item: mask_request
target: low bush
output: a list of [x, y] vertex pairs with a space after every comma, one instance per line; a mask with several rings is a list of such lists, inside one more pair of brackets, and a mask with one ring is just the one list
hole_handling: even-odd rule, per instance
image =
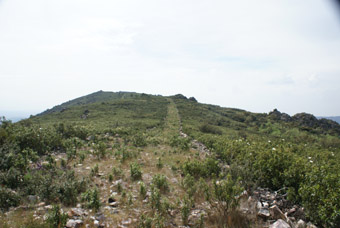
[[210, 158], [206, 158], [203, 162], [198, 160], [188, 161], [185, 162], [182, 166], [182, 171], [185, 175], [189, 174], [197, 178], [200, 177], [217, 177], [219, 174], [221, 170], [219, 166], [218, 165], [218, 161], [214, 159]]
[[101, 205], [99, 197], [99, 194], [97, 189], [89, 189], [81, 195], [82, 200], [85, 204], [85, 207], [91, 209], [95, 209], [93, 210], [98, 211]]
[[152, 180], [152, 184], [156, 187], [163, 192], [165, 192], [169, 190], [169, 186], [166, 176], [165, 176], [161, 174], [157, 174], [153, 176]]
[[15, 207], [19, 205], [20, 201], [20, 196], [15, 192], [7, 188], [1, 187], [0, 185], [0, 210], [6, 211], [11, 207]]
[[132, 179], [134, 180], [138, 180], [142, 178], [142, 172], [139, 164], [137, 163], [134, 163], [130, 164], [130, 174]]
[[212, 125], [206, 124], [204, 124], [200, 126], [199, 129], [202, 133], [208, 133], [213, 134], [222, 135], [222, 131], [217, 127]]
[[51, 226], [49, 227], [56, 228], [65, 227], [68, 217], [68, 215], [67, 214], [62, 212], [59, 205], [54, 205], [49, 213], [48, 212], [47, 219], [47, 223]]

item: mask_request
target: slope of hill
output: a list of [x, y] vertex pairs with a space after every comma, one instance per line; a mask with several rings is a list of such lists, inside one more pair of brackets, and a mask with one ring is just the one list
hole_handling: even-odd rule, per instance
[[51, 109], [48, 109], [40, 114], [39, 115], [49, 114], [52, 113], [57, 112], [61, 112], [67, 110], [67, 108], [74, 106], [81, 105], [85, 105], [98, 102], [103, 102], [126, 98], [130, 97], [130, 98], [137, 94], [136, 93], [128, 92], [119, 92], [113, 93], [115, 92], [109, 92], [99, 91], [94, 93], [74, 99], [72, 100], [56, 106]]
[[330, 116], [328, 117], [318, 117], [319, 119], [323, 118], [332, 120], [340, 124], [340, 116]]
[[339, 227], [340, 195], [340, 143], [339, 124], [329, 120], [319, 120], [310, 114], [302, 113], [292, 116], [275, 110], [269, 114], [253, 113], [238, 109], [198, 103], [195, 98], [187, 98], [180, 94], [170, 97], [124, 92], [115, 93], [100, 91], [57, 106], [38, 115], [14, 124], [0, 118], [0, 209], [9, 213], [0, 214], [0, 227], [180, 227], [268, 227], [280, 218], [289, 227], [295, 227], [300, 219], [312, 222], [321, 227]]
[[68, 124], [87, 126], [91, 126], [97, 129], [110, 129], [120, 127], [129, 127], [139, 129], [151, 128], [157, 126], [162, 125], [166, 116], [168, 101], [163, 97], [144, 94], [140, 94], [128, 92], [106, 92], [101, 91], [72, 100], [45, 111], [30, 119], [30, 121], [44, 125], [49, 125], [61, 122]]

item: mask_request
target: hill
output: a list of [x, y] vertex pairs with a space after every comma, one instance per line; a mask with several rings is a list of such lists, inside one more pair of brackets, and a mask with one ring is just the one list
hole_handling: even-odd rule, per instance
[[310, 114], [302, 113], [290, 116], [277, 110], [267, 113], [252, 113], [244, 110], [199, 103], [194, 97], [188, 98], [180, 94], [168, 97], [128, 92], [106, 92], [100, 91], [58, 105], [40, 114], [14, 124], [3, 119], [0, 120], [0, 209], [8, 212], [0, 215], [0, 227], [107, 227], [177, 227], [182, 226], [199, 227], [269, 227], [275, 221], [293, 228], [304, 221], [313, 223], [321, 227], [339, 227], [340, 193], [340, 129], [339, 124], [331, 120], [319, 119]]
[[[41, 113], [30, 120], [37, 121], [41, 124], [45, 124], [49, 122], [54, 123], [61, 120], [65, 123], [79, 124], [86, 125], [95, 122], [99, 122], [108, 126], [135, 126], [138, 119], [145, 123], [147, 119], [152, 122], [156, 121], [160, 124], [165, 117], [168, 102], [165, 97], [129, 92], [109, 92], [99, 91], [94, 93], [72, 100], [56, 106]], [[308, 113], [300, 113], [293, 116], [274, 110], [268, 114], [253, 113], [238, 109], [232, 108], [225, 108], [214, 105], [204, 104], [197, 102], [195, 98], [187, 98], [180, 94], [170, 97], [175, 100], [182, 117], [191, 120], [191, 126], [201, 123], [215, 127], [220, 132], [238, 134], [243, 134], [248, 131], [252, 134], [256, 134], [260, 133], [262, 128], [269, 122], [275, 125], [279, 125], [283, 128], [295, 128], [317, 134], [323, 134], [340, 135], [340, 125], [334, 121], [323, 118], [319, 119]], [[200, 131], [196, 127], [194, 131]], [[150, 123], [149, 127], [155, 126]]]
[[137, 94], [136, 93], [128, 92], [115, 92], [117, 93], [111, 92], [106, 92], [100, 91], [84, 96], [75, 99], [56, 106], [51, 109], [48, 109], [40, 114], [38, 115], [43, 115], [58, 112], [62, 112], [66, 110], [70, 107], [71, 107], [90, 104], [98, 102], [103, 102], [126, 98], [131, 97], [132, 97]]
[[319, 119], [323, 118], [332, 120], [340, 124], [340, 116], [330, 116], [328, 117], [318, 117]]

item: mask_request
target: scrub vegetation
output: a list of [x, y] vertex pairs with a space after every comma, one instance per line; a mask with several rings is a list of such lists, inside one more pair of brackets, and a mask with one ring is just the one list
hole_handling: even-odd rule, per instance
[[246, 111], [198, 103], [195, 98], [187, 98], [182, 95], [167, 97], [125, 92], [113, 93], [100, 91], [65, 103], [14, 124], [4, 118], [0, 118], [0, 227], [63, 227], [73, 216], [72, 211], [79, 207], [84, 213], [78, 216], [82, 221], [81, 226], [97, 227], [102, 225], [132, 227], [175, 227], [183, 225], [193, 227], [259, 227], [269, 222], [242, 212], [240, 206], [243, 194], [252, 195], [259, 187], [274, 191], [280, 191], [287, 199], [290, 204], [305, 208], [305, 219], [321, 227], [340, 227], [340, 126], [333, 121], [313, 119], [308, 113], [290, 117], [275, 110], [268, 114], [251, 113]]

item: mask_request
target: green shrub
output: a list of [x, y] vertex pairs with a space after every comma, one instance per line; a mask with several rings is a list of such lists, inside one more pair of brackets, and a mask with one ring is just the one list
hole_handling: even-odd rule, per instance
[[218, 176], [220, 172], [220, 168], [218, 165], [218, 161], [209, 157], [202, 162], [198, 160], [186, 161], [182, 166], [182, 170], [185, 175], [189, 174], [197, 178], [200, 177], [209, 177]]
[[151, 190], [150, 203], [152, 209], [154, 210], [158, 209], [156, 210], [161, 210], [161, 195], [159, 189], [155, 188], [153, 187], [155, 186], [151, 186]]
[[91, 170], [91, 176], [93, 176], [98, 175], [99, 171], [99, 167], [97, 163]]
[[133, 145], [136, 147], [143, 147], [147, 146], [147, 141], [144, 135], [142, 134], [136, 134], [132, 139]]
[[140, 167], [138, 163], [134, 163], [130, 164], [130, 170], [131, 178], [134, 180], [138, 180], [142, 178], [142, 172]]
[[144, 199], [145, 199], [147, 192], [146, 186], [144, 182], [140, 182], [140, 192], [139, 190], [141, 198]]
[[158, 169], [162, 169], [163, 168], [163, 164], [161, 158], [158, 158], [158, 162], [157, 162], [156, 166]]
[[302, 199], [302, 204], [305, 208], [308, 216], [311, 220], [320, 226], [327, 227], [340, 227], [340, 175], [339, 168], [331, 167], [326, 165], [319, 167], [314, 167], [311, 171], [306, 174], [305, 179], [299, 190], [299, 193]]
[[137, 227], [138, 228], [152, 228], [152, 218], [149, 217], [144, 215], [145, 214], [142, 214], [139, 219], [139, 221]]
[[206, 133], [221, 135], [222, 135], [222, 131], [217, 127], [212, 125], [206, 124], [204, 124], [200, 126], [199, 129], [201, 132]]
[[105, 143], [101, 141], [102, 142], [98, 142], [100, 143], [96, 145], [94, 149], [94, 154], [98, 159], [103, 158], [106, 156], [107, 147]]
[[210, 195], [209, 204], [210, 202], [211, 207], [215, 209], [219, 216], [218, 217], [220, 221], [218, 222], [221, 224], [226, 224], [226, 219], [227, 219], [230, 212], [235, 210], [239, 204], [239, 198], [236, 196], [240, 195], [243, 189], [239, 185], [238, 181], [233, 181], [231, 177], [231, 175], [227, 175], [226, 179], [219, 180], [217, 181], [213, 181], [213, 187], [212, 192]]
[[67, 220], [68, 216], [66, 213], [62, 213], [59, 205], [54, 205], [49, 213], [48, 212], [47, 219], [47, 223], [51, 226], [49, 227], [56, 228], [65, 227]]
[[87, 208], [94, 209], [96, 211], [98, 211], [101, 205], [99, 197], [99, 194], [97, 189], [91, 189], [93, 190], [88, 190], [82, 194], [82, 200], [85, 204], [86, 209]]
[[20, 201], [20, 196], [15, 192], [7, 188], [1, 187], [0, 185], [0, 209], [6, 211], [11, 207], [15, 207], [19, 205]]
[[161, 174], [155, 174], [152, 179], [152, 184], [156, 187], [163, 192], [165, 192], [169, 190], [169, 186], [166, 176], [165, 176]]
[[191, 203], [189, 199], [185, 198], [184, 199], [183, 203], [182, 201], [181, 211], [181, 215], [182, 221], [184, 226], [187, 226], [188, 224], [188, 220], [190, 213]]
[[188, 194], [189, 198], [192, 199], [192, 198], [197, 191], [196, 181], [194, 177], [193, 177], [189, 174], [187, 174], [183, 180], [182, 183], [183, 188], [185, 189], [187, 194]]
[[86, 186], [86, 184], [85, 180], [79, 181], [76, 179], [74, 171], [64, 173], [61, 179], [64, 179], [56, 186], [55, 186], [58, 190], [59, 200], [66, 205], [71, 206], [75, 205], [77, 203], [78, 199], [78, 194], [85, 190]]
[[189, 150], [190, 146], [190, 139], [177, 136], [175, 136], [171, 138], [170, 142], [170, 146], [174, 147], [179, 148], [182, 150]]

